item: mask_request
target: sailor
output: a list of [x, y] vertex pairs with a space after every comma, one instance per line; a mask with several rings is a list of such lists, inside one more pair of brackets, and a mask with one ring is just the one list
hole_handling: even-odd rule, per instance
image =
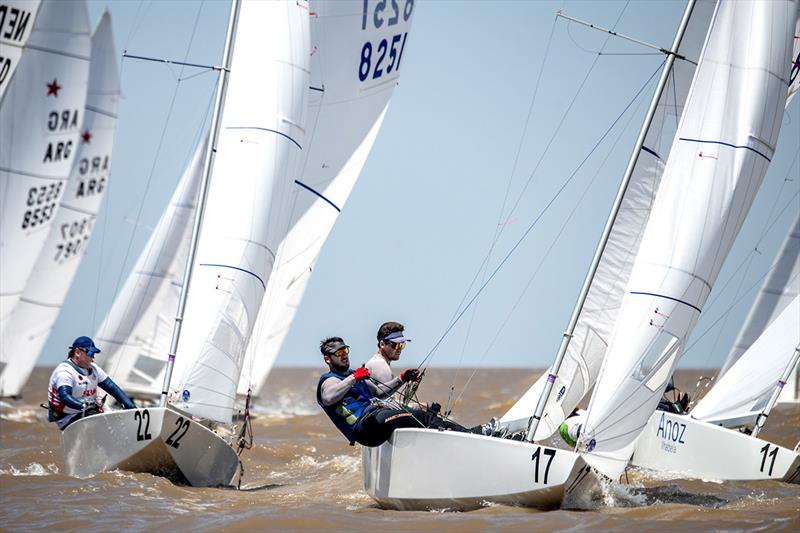
[[[381, 384], [398, 383], [396, 388], [389, 387], [386, 396], [381, 397], [387, 397], [396, 391], [404, 382], [395, 378], [391, 368], [391, 362], [399, 360], [406, 343], [411, 341], [404, 336], [404, 326], [397, 322], [390, 321], [382, 324], [377, 332], [377, 351], [367, 362], [365, 366], [370, 373], [371, 381]], [[409, 369], [406, 381], [419, 381], [421, 375], [417, 369]]]
[[559, 426], [559, 434], [564, 441], [570, 446], [574, 448], [581, 433], [582, 428], [586, 419], [587, 412], [585, 410], [576, 408]]
[[[686, 414], [689, 409], [690, 399], [688, 393], [681, 393], [681, 391], [675, 387], [673, 379], [670, 379], [660, 400], [657, 406], [657, 410], [677, 414]], [[668, 398], [668, 393], [672, 392], [672, 398]]]
[[395, 428], [428, 428], [447, 429], [466, 432], [470, 431], [460, 425], [443, 419], [431, 413], [418, 409], [399, 406], [393, 402], [380, 399], [388, 395], [387, 390], [397, 386], [396, 379], [402, 383], [409, 381], [415, 374], [407, 370], [387, 383], [375, 384], [370, 379], [370, 371], [364, 366], [354, 371], [350, 369], [349, 355], [350, 347], [339, 337], [329, 337], [320, 342], [320, 349], [324, 360], [330, 370], [321, 375], [318, 382], [316, 394], [317, 402], [335, 425], [351, 444], [357, 442], [365, 446], [378, 446], [388, 440]]
[[71, 423], [81, 418], [103, 412], [102, 404], [97, 401], [96, 395], [98, 386], [115, 398], [124, 409], [136, 409], [135, 404], [94, 361], [94, 355], [101, 352], [90, 337], [82, 336], [75, 339], [69, 349], [68, 358], [57, 366], [51, 375], [48, 392], [48, 420], [55, 423], [62, 431]]

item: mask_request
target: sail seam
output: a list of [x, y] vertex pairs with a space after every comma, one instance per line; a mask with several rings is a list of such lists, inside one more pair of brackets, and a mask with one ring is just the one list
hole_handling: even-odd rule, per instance
[[42, 179], [57, 181], [69, 181], [69, 176], [65, 177], [53, 176], [48, 176], [40, 174], [36, 174], [6, 167], [0, 167], [0, 172], [8, 172], [35, 178]]
[[93, 106], [87, 105], [85, 107], [86, 110], [112, 118], [117, 119], [118, 115], [115, 113], [107, 111], [104, 110]]
[[759, 155], [765, 159], [769, 162], [771, 162], [771, 159], [761, 152], [749, 146], [745, 145], [736, 145], [720, 141], [708, 140], [696, 139], [680, 137], [679, 140], [691, 142], [710, 144], [715, 144], [729, 147], [739, 149], [744, 149], [749, 150]]
[[60, 56], [68, 57], [85, 61], [89, 61], [89, 56], [85, 56], [77, 54], [68, 53], [58, 49], [42, 47], [34, 45], [28, 44], [25, 47], [26, 49], [40, 51], [40, 52], [49, 53]]

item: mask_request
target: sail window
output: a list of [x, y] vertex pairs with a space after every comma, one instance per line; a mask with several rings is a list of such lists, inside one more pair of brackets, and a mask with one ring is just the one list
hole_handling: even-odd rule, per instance
[[[668, 358], [676, 352], [678, 345], [678, 338], [667, 332], [662, 330], [658, 335], [651, 343], [640, 363], [634, 369], [632, 376], [635, 379], [641, 381], [650, 376], [653, 371], [658, 368], [663, 367]], [[651, 390], [656, 390], [650, 386], [652, 379], [646, 383]]]

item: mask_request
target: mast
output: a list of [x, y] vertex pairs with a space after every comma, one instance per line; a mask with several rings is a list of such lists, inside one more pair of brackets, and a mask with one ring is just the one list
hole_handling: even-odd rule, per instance
[[790, 375], [800, 359], [800, 346], [796, 346], [794, 353], [787, 366], [780, 378], [777, 382], [768, 402], [762, 411], [758, 416], [751, 435], [756, 438], [760, 431], [763, 427], [770, 412], [776, 403], [778, 398]]
[[632, 176], [647, 134], [655, 115], [659, 101], [665, 88], [680, 45], [684, 35], [695, 4], [695, 0], [689, 0], [670, 50], [666, 51], [667, 58], [649, 108], [642, 126], [608, 219], [566, 330], [563, 334], [558, 354], [551, 368], [546, 382], [529, 425], [526, 436], [526, 441], [533, 441], [535, 434], [562, 363], [592, 283], [622, 204], [627, 188]]
[[232, 0], [223, 58], [223, 66], [218, 68], [219, 76], [210, 132], [209, 136], [210, 140], [205, 157], [203, 176], [200, 185], [199, 198], [193, 224], [190, 245], [174, 326], [159, 406], [165, 406], [181, 331], [192, 274], [199, 241], [199, 237], [207, 199], [208, 190], [216, 152], [228, 80], [233, 53], [237, 23], [241, 4], [241, 0]]

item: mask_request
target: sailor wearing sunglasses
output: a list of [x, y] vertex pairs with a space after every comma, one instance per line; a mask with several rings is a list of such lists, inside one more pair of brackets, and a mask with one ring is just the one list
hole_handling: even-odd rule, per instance
[[[391, 363], [398, 360], [407, 342], [411, 341], [404, 336], [404, 326], [397, 322], [390, 321], [381, 325], [377, 333], [377, 351], [367, 362], [365, 366], [369, 370], [371, 378], [379, 383], [391, 383], [395, 378], [391, 368]], [[407, 369], [401, 375], [402, 382], [413, 381], [419, 381], [421, 376], [417, 369]], [[387, 397], [397, 389], [393, 389], [383, 397]]]
[[417, 409], [400, 406], [383, 400], [404, 382], [409, 380], [413, 374], [407, 371], [387, 383], [374, 383], [370, 378], [370, 371], [364, 366], [354, 371], [350, 369], [349, 355], [350, 347], [339, 337], [328, 337], [321, 342], [320, 349], [329, 371], [320, 376], [317, 387], [316, 398], [318, 403], [340, 432], [347, 438], [351, 445], [357, 442], [365, 446], [377, 446], [388, 440], [394, 429], [404, 427], [427, 427], [439, 429], [450, 429], [458, 431], [470, 431], [460, 425], [442, 419], [431, 413]]

